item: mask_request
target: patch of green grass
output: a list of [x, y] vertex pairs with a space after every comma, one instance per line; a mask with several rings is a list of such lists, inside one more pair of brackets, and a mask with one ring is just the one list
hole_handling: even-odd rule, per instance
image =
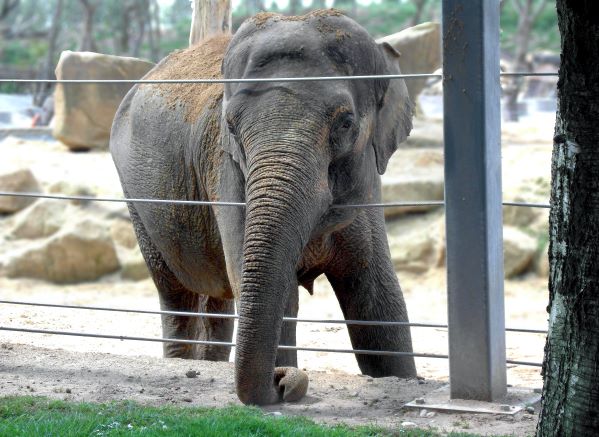
[[[250, 436], [254, 437], [263, 436], [383, 436], [434, 437], [440, 435], [433, 431], [414, 429], [387, 430], [371, 426], [353, 427], [342, 425], [330, 427], [318, 424], [308, 419], [300, 417], [277, 417], [266, 415], [257, 408], [230, 406], [222, 408], [147, 407], [131, 402], [122, 402], [106, 404], [72, 403], [37, 397], [0, 397], [0, 436], [144, 436]], [[472, 434], [452, 433], [451, 437], [472, 437]]]

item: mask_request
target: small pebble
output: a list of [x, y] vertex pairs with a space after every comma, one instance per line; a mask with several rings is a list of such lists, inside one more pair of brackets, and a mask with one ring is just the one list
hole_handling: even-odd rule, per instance
[[266, 414], [267, 416], [271, 416], [279, 418], [283, 417], [283, 414], [281, 412], [275, 411], [276, 412], [271, 412]]
[[358, 396], [358, 392], [353, 392], [349, 395], [352, 397], [356, 397]]
[[187, 402], [191, 403], [192, 401], [192, 399], [188, 397], [185, 397], [181, 399], [185, 402]]
[[65, 391], [67, 394], [71, 394], [72, 392], [73, 391], [69, 388], [68, 387]]
[[429, 412], [425, 409], [421, 409], [423, 410], [420, 410], [419, 416], [422, 417], [426, 417], [426, 416], [428, 413]]
[[525, 410], [526, 412], [530, 414], [534, 414], [535, 412], [535, 411], [534, 407], [531, 406], [527, 406]]
[[186, 374], [185, 374], [187, 378], [196, 378], [198, 376], [198, 372], [197, 372], [195, 370], [191, 370], [187, 371]]
[[425, 404], [425, 399], [423, 398], [416, 398], [414, 402], [419, 405]]
[[403, 422], [402, 421], [401, 426], [404, 428], [415, 428], [417, 426], [416, 423], [412, 422], [407, 421]]

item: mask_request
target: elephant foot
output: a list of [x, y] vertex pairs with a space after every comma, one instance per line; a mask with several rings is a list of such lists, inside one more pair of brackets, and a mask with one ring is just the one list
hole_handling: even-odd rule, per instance
[[298, 401], [306, 395], [309, 383], [309, 379], [307, 373], [296, 368], [292, 367], [276, 367], [274, 372], [275, 384], [279, 388], [283, 401], [290, 402]]

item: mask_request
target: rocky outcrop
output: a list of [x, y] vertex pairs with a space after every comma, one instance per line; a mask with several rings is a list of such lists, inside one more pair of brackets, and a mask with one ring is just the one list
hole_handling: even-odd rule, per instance
[[[121, 101], [133, 84], [90, 84], [58, 84], [55, 93], [55, 116], [53, 136], [73, 150], [107, 149], [112, 122], [117, 109]], [[81, 52], [63, 51], [56, 69], [56, 79], [138, 79], [143, 77], [155, 64], [134, 58], [106, 55], [88, 52]]]
[[[402, 54], [399, 60], [401, 72], [405, 74], [431, 73], [438, 69], [441, 65], [441, 37], [440, 24], [429, 22], [414, 26], [397, 33], [378, 39], [378, 43], [386, 42]], [[410, 79], [405, 81], [410, 97], [415, 103], [417, 97], [426, 85], [427, 79]]]
[[10, 253], [0, 264], [0, 271], [10, 278], [20, 278], [24, 277], [45, 280], [56, 283], [72, 283], [95, 280], [107, 274], [117, 271], [120, 266], [115, 247], [106, 226], [99, 222], [89, 219], [85, 219], [68, 226], [54, 235]]
[[537, 240], [529, 235], [521, 231], [514, 227], [509, 226], [505, 226], [503, 230], [504, 266], [504, 274], [506, 278], [511, 278], [527, 271], [532, 265], [537, 249]]
[[132, 249], [119, 248], [118, 254], [121, 266], [121, 276], [123, 279], [136, 281], [145, 279], [150, 277], [150, 274], [144, 259], [139, 249], [136, 247]]
[[9, 232], [9, 237], [16, 239], [34, 239], [47, 237], [58, 231], [65, 222], [65, 209], [64, 205], [55, 200], [40, 200], [17, 214], [15, 218], [14, 225]]
[[[11, 192], [41, 192], [40, 186], [33, 174], [29, 169], [22, 169], [11, 172], [0, 174], [0, 191]], [[36, 198], [18, 197], [8, 197], [0, 196], [0, 214], [9, 214], [14, 213], [23, 209], [29, 205], [35, 202]]]
[[[382, 199], [384, 203], [407, 202], [438, 201], [444, 200], [444, 183], [443, 154], [441, 150], [435, 149], [407, 149], [396, 152], [391, 159], [386, 172], [382, 177]], [[385, 216], [387, 219], [409, 213], [430, 211], [439, 207], [436, 206], [385, 207]]]

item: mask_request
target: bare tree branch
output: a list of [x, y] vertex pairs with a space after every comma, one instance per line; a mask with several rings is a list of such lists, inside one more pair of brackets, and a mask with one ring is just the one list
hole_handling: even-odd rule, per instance
[[521, 0], [513, 0], [515, 7], [515, 8], [519, 14], [525, 13], [524, 12], [524, 5]]
[[541, 14], [545, 8], [547, 4], [547, 0], [540, 0], [540, 2], [537, 9], [532, 12], [532, 21], [534, 22]]
[[8, 16], [13, 10], [19, 6], [20, 2], [20, 0], [3, 0], [2, 4], [0, 8], [0, 21], [8, 17]]

